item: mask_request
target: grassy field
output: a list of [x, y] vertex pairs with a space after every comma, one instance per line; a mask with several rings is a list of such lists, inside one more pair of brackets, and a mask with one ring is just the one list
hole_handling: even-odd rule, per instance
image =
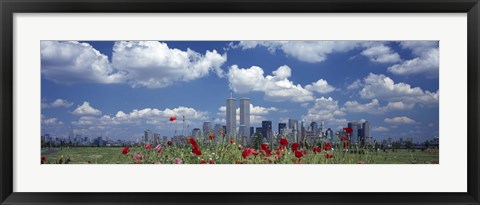
[[154, 147], [148, 148], [144, 146], [130, 147], [128, 153], [122, 154], [124, 147], [74, 147], [52, 148], [42, 148], [41, 153], [44, 158], [44, 163], [49, 164], [67, 163], [72, 164], [130, 164], [134, 163], [151, 164], [173, 164], [178, 163], [189, 164], [211, 163], [216, 164], [322, 164], [355, 164], [359, 163], [374, 164], [439, 164], [439, 153], [438, 149], [417, 150], [394, 150], [378, 151], [366, 149], [360, 152], [342, 150], [336, 149], [326, 150], [322, 148], [321, 152], [315, 152], [311, 150], [302, 153], [300, 157], [288, 145], [283, 149], [266, 149], [271, 151], [271, 153], [257, 150], [253, 154], [244, 148], [239, 148], [236, 144], [216, 145], [203, 144], [198, 147], [201, 153], [194, 152], [192, 146], [187, 145], [181, 146], [163, 146], [157, 149]]

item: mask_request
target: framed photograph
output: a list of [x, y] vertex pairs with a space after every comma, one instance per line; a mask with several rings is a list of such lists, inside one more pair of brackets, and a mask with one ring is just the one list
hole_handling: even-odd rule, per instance
[[395, 1], [274, 1], [266, 0], [250, 2], [238, 1], [100, 1], [78, 2], [41, 1], [1, 1], [2, 126], [0, 130], [1, 156], [1, 204], [84, 204], [148, 203], [154, 204], [239, 203], [245, 204], [382, 203], [424, 204], [428, 203], [479, 204], [478, 100], [479, 74], [479, 0], [461, 1], [446, 0], [401, 2]]

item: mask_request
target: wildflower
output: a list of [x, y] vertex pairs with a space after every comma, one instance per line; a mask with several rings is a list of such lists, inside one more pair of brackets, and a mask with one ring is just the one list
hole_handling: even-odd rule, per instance
[[327, 159], [333, 158], [333, 154], [328, 154], [325, 156], [326, 158]]
[[235, 142], [233, 137], [230, 137], [230, 143], [234, 144], [233, 143]]
[[294, 153], [295, 155], [295, 157], [300, 158], [304, 156], [304, 154], [300, 151], [296, 150]]
[[209, 139], [212, 140], [216, 139], [215, 138], [215, 137], [214, 133], [210, 133], [209, 135]]
[[147, 143], [146, 145], [145, 143], [145, 147], [147, 150], [152, 148], [151, 144]]
[[299, 145], [298, 143], [293, 143], [291, 146], [292, 151], [296, 151], [298, 149]]
[[173, 144], [173, 142], [171, 141], [167, 141], [167, 145], [170, 146], [174, 145]]
[[241, 162], [240, 161], [236, 161], [235, 165], [236, 164], [241, 164]]
[[302, 150], [302, 153], [305, 155], [307, 155], [308, 151], [306, 150]]
[[313, 148], [312, 149], [312, 150], [315, 154], [315, 152], [320, 153], [321, 153], [322, 149], [319, 147], [315, 147]]
[[332, 149], [332, 143], [330, 142], [324, 142], [323, 147], [324, 145], [324, 150], [326, 150], [327, 151]]
[[136, 152], [135, 151], [134, 158], [136, 160], [141, 160], [142, 159], [142, 155], [141, 155]]
[[192, 149], [192, 153], [196, 155], [202, 155], [202, 153], [200, 149], [199, 150], [198, 146], [197, 146]]
[[193, 144], [191, 145], [194, 146], [198, 146], [198, 145], [195, 139], [192, 137], [193, 138], [189, 138], [189, 143]]
[[285, 146], [288, 145], [288, 141], [284, 138], [282, 137], [280, 140], [281, 145]]
[[214, 160], [212, 159], [210, 159], [209, 162], [209, 164], [214, 164]]
[[253, 154], [256, 155], [259, 153], [254, 149], [252, 148], [246, 148], [242, 153], [242, 157], [245, 159], [249, 156]]
[[243, 149], [243, 146], [242, 145], [238, 145], [238, 149], [241, 150]]
[[44, 164], [46, 162], [46, 158], [47, 157], [43, 156], [41, 158], [41, 164]]
[[351, 129], [353, 128], [347, 127], [342, 129], [346, 132], [346, 133], [351, 134], [353, 130]]
[[263, 143], [262, 145], [261, 143], [261, 150], [265, 150], [263, 151], [268, 150], [269, 150], [269, 145], [267, 143]]
[[123, 154], [125, 155], [126, 154], [130, 151], [128, 146], [127, 146], [123, 148], [122, 153]]
[[171, 116], [169, 120], [171, 122], [176, 120], [177, 118], [175, 116]]
[[201, 164], [207, 164], [207, 163], [203, 158], [201, 161]]
[[155, 148], [157, 151], [157, 153], [160, 153], [162, 149], [162, 148], [161, 144], [158, 144]]
[[179, 158], [174, 158], [172, 161], [176, 164], [183, 164], [183, 160]]

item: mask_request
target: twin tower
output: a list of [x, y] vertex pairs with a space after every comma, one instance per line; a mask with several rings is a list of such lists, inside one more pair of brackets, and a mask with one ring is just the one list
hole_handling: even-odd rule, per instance
[[237, 116], [236, 99], [231, 97], [226, 99], [226, 134], [231, 137], [236, 136], [244, 137], [248, 138], [251, 136], [250, 129], [250, 98], [241, 98], [240, 101], [240, 111], [239, 109], [240, 121], [239, 125], [238, 136], [236, 130], [236, 120], [237, 122], [236, 114]]

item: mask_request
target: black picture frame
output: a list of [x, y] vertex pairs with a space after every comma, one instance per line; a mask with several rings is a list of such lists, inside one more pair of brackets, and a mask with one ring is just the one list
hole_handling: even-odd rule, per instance
[[[478, 127], [480, 80], [479, 63], [480, 55], [479, 51], [480, 43], [479, 38], [480, 6], [478, 0], [338, 0], [227, 0], [113, 0], [0, 0], [1, 20], [1, 53], [0, 57], [1, 67], [1, 95], [0, 161], [0, 204], [157, 204], [211, 204], [215, 203], [250, 204], [315, 204], [323, 203], [348, 204], [361, 203], [434, 204], [480, 204], [479, 195], [479, 152], [480, 144], [478, 139], [480, 135]], [[249, 13], [263, 12], [268, 13], [296, 13], [317, 12], [340, 13], [346, 12], [361, 13], [412, 13], [416, 12], [437, 13], [467, 13], [468, 37], [468, 157], [468, 187], [466, 193], [311, 193], [21, 193], [13, 192], [13, 109], [15, 105], [13, 98], [13, 17], [14, 13], [118, 13], [140, 13], [162, 12], [169, 13], [226, 12]]]

